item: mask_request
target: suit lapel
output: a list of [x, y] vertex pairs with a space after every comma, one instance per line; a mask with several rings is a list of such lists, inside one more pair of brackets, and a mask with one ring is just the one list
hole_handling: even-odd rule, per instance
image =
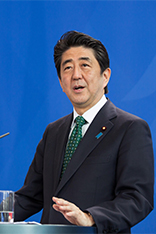
[[72, 120], [72, 114], [71, 114], [64, 118], [63, 117], [63, 121], [58, 128], [56, 132], [56, 143], [55, 160], [58, 162], [54, 165], [58, 165], [54, 168], [54, 178], [57, 178], [54, 180], [55, 186], [56, 188], [59, 182], [62, 166], [64, 155], [65, 150], [68, 137]]
[[[94, 149], [100, 142], [109, 132], [113, 126], [113, 124], [111, 121], [111, 119], [116, 117], [116, 109], [114, 105], [108, 100], [106, 104], [104, 106], [99, 112], [88, 129], [82, 140], [76, 150], [72, 157], [72, 158], [61, 180], [55, 193], [55, 197], [57, 194], [64, 186], [76, 171], [79, 168], [86, 158]], [[105, 127], [104, 131], [101, 127]], [[100, 135], [102, 136], [98, 137], [99, 133], [101, 133]]]

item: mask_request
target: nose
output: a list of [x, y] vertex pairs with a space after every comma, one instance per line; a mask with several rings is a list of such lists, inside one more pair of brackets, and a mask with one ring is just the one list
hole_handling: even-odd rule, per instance
[[72, 74], [73, 79], [81, 79], [82, 78], [82, 74], [81, 70], [79, 66], [75, 66], [73, 70], [73, 76]]

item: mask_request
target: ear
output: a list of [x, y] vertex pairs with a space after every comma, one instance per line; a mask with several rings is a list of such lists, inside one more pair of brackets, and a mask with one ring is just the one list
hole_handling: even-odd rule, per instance
[[64, 92], [64, 91], [61, 78], [59, 76], [59, 82], [63, 92]]
[[104, 79], [103, 82], [104, 80], [103, 84], [103, 87], [104, 89], [107, 85], [109, 81], [111, 74], [111, 70], [112, 69], [109, 68], [105, 69], [105, 70], [102, 74], [102, 75]]

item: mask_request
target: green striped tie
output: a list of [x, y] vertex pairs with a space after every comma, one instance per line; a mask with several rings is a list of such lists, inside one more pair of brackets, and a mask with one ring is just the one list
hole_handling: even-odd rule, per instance
[[68, 142], [67, 144], [64, 160], [62, 168], [61, 179], [63, 175], [67, 167], [67, 166], [71, 159], [73, 154], [75, 151], [82, 138], [82, 126], [86, 123], [85, 119], [81, 116], [77, 116], [75, 120], [76, 124], [72, 132]]

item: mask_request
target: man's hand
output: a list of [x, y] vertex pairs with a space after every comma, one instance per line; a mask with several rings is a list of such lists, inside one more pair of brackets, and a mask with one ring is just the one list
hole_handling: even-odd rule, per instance
[[82, 226], [91, 226], [95, 224], [95, 223], [92, 216], [88, 213], [86, 213], [82, 211], [75, 205], [74, 204], [67, 201], [66, 200], [54, 197], [51, 199], [56, 203], [53, 206], [53, 208], [57, 211], [61, 212], [68, 221], [75, 225]]

